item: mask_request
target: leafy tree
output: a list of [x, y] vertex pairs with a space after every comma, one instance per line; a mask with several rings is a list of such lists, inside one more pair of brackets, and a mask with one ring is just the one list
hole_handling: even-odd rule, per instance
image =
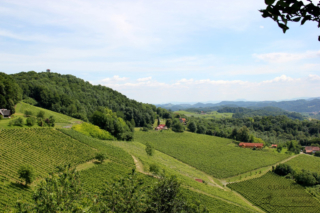
[[160, 118], [158, 116], [157, 122], [157, 126], [161, 125], [160, 124]]
[[29, 126], [33, 126], [36, 122], [36, 118], [32, 117], [28, 117], [26, 120], [26, 124]]
[[[290, 28], [287, 26], [288, 22], [297, 22], [301, 21], [301, 26], [307, 21], [313, 21], [317, 22], [319, 29], [320, 25], [320, 2], [315, 6], [311, 0], [307, 0], [308, 4], [304, 4], [303, 1], [295, 0], [265, 0], [266, 5], [267, 3], [267, 8], [259, 11], [262, 13], [262, 17], [267, 18], [269, 17], [273, 19], [283, 31], [284, 33]], [[320, 42], [320, 35], [318, 39]]]
[[244, 126], [237, 131], [237, 135], [236, 139], [239, 141], [248, 142], [249, 140], [249, 129], [245, 126]]
[[190, 122], [188, 125], [188, 129], [192, 132], [196, 132], [197, 128], [197, 126], [195, 122]]
[[297, 183], [305, 186], [312, 186], [316, 184], [317, 182], [316, 178], [308, 171], [302, 170], [302, 171], [295, 174], [294, 177]]
[[44, 119], [45, 112], [41, 110], [37, 113], [37, 118], [41, 118]]
[[4, 73], [0, 72], [0, 108], [4, 108], [10, 110], [12, 115], [13, 114], [15, 113], [15, 106], [21, 99], [22, 101], [22, 90], [12, 77]]
[[153, 156], [154, 152], [154, 150], [150, 143], [149, 144], [147, 141], [145, 150], [147, 154], [147, 155], [152, 156]]
[[35, 177], [35, 172], [34, 168], [30, 165], [24, 165], [20, 167], [18, 171], [19, 177], [20, 178], [25, 180], [25, 184], [27, 187], [27, 185], [32, 183], [34, 181]]
[[55, 126], [55, 120], [53, 116], [48, 117], [50, 118], [45, 119], [45, 123], [48, 125], [46, 126], [53, 127]]
[[0, 113], [0, 121], [1, 119], [2, 121], [3, 117]]
[[204, 125], [200, 124], [198, 124], [197, 129], [197, 133], [201, 134], [205, 134], [206, 132], [206, 127]]
[[184, 132], [184, 127], [179, 120], [180, 119], [175, 119], [173, 122], [172, 126], [172, 130], [175, 132]]
[[282, 149], [282, 146], [280, 145], [278, 145], [277, 148], [278, 153], [281, 153]]
[[316, 151], [315, 154], [316, 157], [320, 157], [320, 151]]
[[30, 111], [26, 110], [24, 114], [25, 114], [25, 117], [29, 117], [33, 115], [32, 111]]
[[43, 127], [45, 124], [44, 120], [43, 119], [39, 117], [38, 119], [37, 117], [37, 122], [38, 126], [39, 126]]
[[149, 171], [153, 173], [154, 174], [158, 174], [160, 170], [157, 164], [151, 164], [149, 168]]
[[19, 118], [15, 119], [13, 123], [14, 126], [21, 126], [22, 128], [23, 124], [23, 120], [20, 116]]
[[171, 128], [172, 124], [172, 120], [171, 119], [167, 119], [165, 125], [168, 127], [166, 128]]
[[281, 176], [285, 176], [290, 173], [292, 174], [293, 173], [293, 169], [291, 168], [292, 167], [286, 164], [280, 164], [276, 166], [274, 170], [274, 174], [275, 173]]
[[102, 162], [106, 159], [106, 155], [103, 153], [97, 153], [95, 157], [95, 160], [96, 158], [99, 162], [100, 160], [100, 163], [104, 163]]

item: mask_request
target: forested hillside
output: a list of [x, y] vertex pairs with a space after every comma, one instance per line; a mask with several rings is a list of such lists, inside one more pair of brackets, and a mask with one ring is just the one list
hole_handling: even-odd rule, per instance
[[256, 109], [252, 109], [241, 107], [224, 107], [220, 109], [216, 112], [223, 113], [234, 113], [233, 116], [233, 118], [241, 118], [259, 116], [273, 116], [284, 115], [292, 119], [297, 119], [302, 120], [306, 118], [301, 114], [296, 112], [288, 112], [279, 108], [275, 107], [265, 107]]
[[93, 85], [83, 80], [71, 75], [63, 75], [56, 73], [51, 73], [43, 72], [39, 73], [31, 71], [11, 75], [16, 82], [21, 88], [23, 92], [23, 98], [25, 102], [44, 108], [84, 120], [88, 120], [99, 107], [107, 107], [118, 114], [116, 115], [127, 121], [134, 120], [136, 126], [145, 126], [154, 122], [154, 113], [156, 110], [156, 106], [149, 104], [144, 104], [130, 99], [118, 92], [107, 87], [99, 85]]
[[15, 112], [15, 108], [14, 107], [22, 98], [22, 92], [20, 88], [13, 78], [6, 74], [0, 72], [0, 106], [1, 108], [5, 108], [11, 111], [11, 113], [14, 113]]

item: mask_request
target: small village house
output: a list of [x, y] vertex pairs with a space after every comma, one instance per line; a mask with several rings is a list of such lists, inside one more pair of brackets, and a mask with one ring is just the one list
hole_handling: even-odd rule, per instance
[[0, 114], [4, 117], [8, 117], [9, 119], [11, 115], [11, 111], [6, 109], [0, 109]]
[[186, 124], [186, 119], [184, 118], [179, 118], [179, 120], [182, 124]]
[[248, 143], [243, 142], [239, 143], [239, 146], [245, 148], [254, 148], [255, 147], [260, 149], [263, 148], [264, 144], [263, 146], [263, 143]]
[[320, 148], [319, 147], [311, 146], [306, 146], [305, 149], [305, 153], [308, 154], [313, 154], [318, 151], [320, 151]]
[[165, 130], [168, 128], [164, 125], [166, 124], [162, 124], [158, 125], [155, 129], [156, 130]]
[[277, 148], [277, 144], [273, 144], [272, 143], [271, 148]]

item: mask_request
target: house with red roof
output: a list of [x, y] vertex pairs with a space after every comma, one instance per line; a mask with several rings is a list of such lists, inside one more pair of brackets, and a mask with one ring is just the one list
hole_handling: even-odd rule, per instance
[[164, 125], [166, 124], [162, 124], [158, 125], [155, 129], [156, 130], [161, 130], [166, 129], [168, 128]]
[[277, 144], [273, 144], [272, 143], [271, 148], [277, 148]]
[[263, 148], [264, 144], [262, 143], [248, 143], [242, 142], [238, 144], [240, 145], [238, 146], [245, 148], [252, 148], [256, 147], [257, 148], [261, 148], [259, 149]]
[[313, 154], [318, 151], [320, 151], [320, 148], [319, 147], [311, 146], [306, 146], [305, 149], [305, 153], [308, 154]]
[[182, 124], [186, 124], [186, 119], [184, 118], [179, 118], [179, 119]]

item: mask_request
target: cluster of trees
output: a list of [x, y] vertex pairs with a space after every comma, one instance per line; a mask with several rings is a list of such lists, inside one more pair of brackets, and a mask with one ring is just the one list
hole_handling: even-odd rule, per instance
[[286, 176], [286, 178], [294, 179], [298, 184], [305, 186], [313, 186], [319, 184], [320, 184], [320, 174], [319, 174], [315, 172], [312, 173], [309, 171], [304, 170], [298, 171], [293, 170], [290, 165], [284, 164], [280, 164], [275, 167], [275, 169], [273, 166], [273, 172], [281, 176]]
[[199, 204], [195, 204], [188, 202], [181, 192], [181, 185], [177, 178], [173, 176], [169, 177], [163, 174], [158, 177], [156, 184], [146, 185], [143, 180], [138, 178], [134, 170], [126, 176], [110, 184], [107, 184], [105, 190], [101, 193], [93, 195], [85, 192], [82, 188], [80, 180], [80, 173], [73, 169], [66, 167], [60, 169], [57, 174], [53, 174], [37, 185], [33, 197], [33, 202], [29, 203], [18, 201], [17, 206], [19, 212], [137, 212], [141, 213], [145, 212], [152, 213], [188, 212], [192, 213], [201, 212], [209, 212], [206, 208]]
[[22, 90], [12, 77], [4, 73], [0, 72], [0, 108], [6, 109], [10, 110], [12, 114], [15, 113], [15, 109], [14, 107], [22, 98]]
[[[23, 91], [23, 99], [28, 103], [44, 108], [71, 116], [86, 121], [90, 119], [95, 111], [100, 107], [107, 107], [117, 114], [117, 116], [126, 121], [134, 120], [136, 126], [141, 127], [145, 126], [148, 124], [152, 125], [155, 119], [156, 107], [150, 104], [144, 104], [130, 99], [118, 92], [104, 86], [99, 85], [95, 86], [83, 80], [71, 75], [63, 75], [56, 73], [46, 73], [48, 72], [37, 73], [33, 71], [28, 72], [23, 72], [11, 75], [20, 86], [21, 90], [18, 86], [19, 91]], [[15, 98], [12, 103], [16, 103]]]
[[241, 107], [224, 107], [218, 110], [217, 111], [217, 112], [222, 113], [234, 113], [232, 117], [235, 118], [242, 118], [258, 116], [273, 116], [284, 115], [292, 119], [296, 119], [303, 120], [306, 118], [301, 114], [296, 112], [288, 112], [279, 108], [268, 106], [270, 107], [266, 107], [255, 109], [253, 109]]
[[98, 110], [94, 112], [91, 118], [91, 122], [95, 125], [99, 126], [102, 129], [106, 130], [119, 140], [124, 140], [128, 141], [133, 140], [133, 138], [135, 123], [134, 119], [131, 119], [131, 121], [125, 121], [120, 117], [117, 116], [117, 113], [113, 112], [109, 109], [108, 108], [98, 107]]
[[283, 115], [279, 116], [257, 116], [245, 118], [233, 118], [211, 119], [196, 118], [194, 117], [188, 118], [188, 128], [190, 131], [202, 134], [212, 135], [239, 140], [245, 142], [252, 142], [253, 138], [259, 138], [268, 143], [285, 143], [294, 140], [298, 141], [300, 145], [320, 144], [319, 134], [320, 130], [320, 121], [314, 120], [310, 121], [306, 120], [301, 121], [299, 120], [293, 120]]

